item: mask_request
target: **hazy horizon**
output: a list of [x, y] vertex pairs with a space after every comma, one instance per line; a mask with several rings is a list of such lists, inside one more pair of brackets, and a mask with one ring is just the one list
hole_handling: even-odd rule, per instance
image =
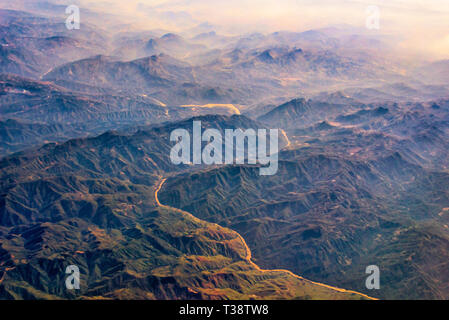
[[314, 1], [308, 0], [263, 0], [259, 1], [249, 0], [231, 0], [223, 2], [200, 0], [130, 0], [125, 3], [117, 0], [94, 1], [86, 0], [80, 0], [80, 6], [119, 15], [143, 29], [155, 29], [159, 28], [177, 31], [182, 31], [203, 24], [208, 24], [211, 28], [221, 33], [238, 34], [254, 32], [295, 31], [304, 31], [334, 25], [346, 24], [361, 28], [365, 28], [367, 16], [367, 6], [378, 6], [380, 10], [380, 30], [366, 30], [373, 33], [399, 36], [401, 40], [398, 47], [421, 54], [425, 54], [440, 59], [449, 59], [449, 2], [441, 0], [432, 0], [428, 1], [416, 0], [405, 1], [401, 0], [386, 1], [382, 0], [343, 0], [339, 1], [321, 0]]
[[[267, 33], [279, 31], [290, 31], [299, 32], [337, 25], [348, 25], [359, 28], [374, 35], [385, 35], [394, 36], [397, 42], [397, 47], [403, 54], [420, 55], [432, 60], [449, 59], [449, 2], [442, 0], [341, 0], [337, 1], [325, 0], [238, 0], [218, 1], [196, 0], [130, 0], [125, 2], [118, 0], [59, 0], [50, 2], [65, 5], [75, 4], [79, 6], [81, 11], [86, 10], [107, 14], [114, 18], [98, 22], [94, 21], [96, 25], [108, 24], [117, 26], [123, 23], [129, 24], [131, 30], [150, 30], [161, 29], [171, 32], [198, 33], [202, 30], [211, 31], [226, 35], [239, 35], [256, 32]], [[370, 6], [377, 6], [380, 11], [380, 30], [368, 30], [365, 23], [370, 13], [366, 10]], [[1, 0], [2, 5], [14, 9], [33, 10], [30, 4], [47, 3], [43, 1], [18, 0], [12, 3]]]

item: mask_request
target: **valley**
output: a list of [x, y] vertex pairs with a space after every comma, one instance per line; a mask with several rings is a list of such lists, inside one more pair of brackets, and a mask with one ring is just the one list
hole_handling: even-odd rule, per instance
[[[80, 30], [67, 30], [61, 3], [33, 1], [28, 5], [0, 0], [0, 299], [9, 300], [365, 300], [448, 300], [449, 296], [449, 105], [448, 60], [432, 57], [400, 47], [401, 36], [347, 24], [317, 26], [312, 29], [258, 31], [242, 28], [229, 32], [217, 23], [197, 21], [187, 15], [140, 4], [136, 21], [126, 20], [122, 13], [107, 15], [96, 7], [84, 8]], [[68, 290], [65, 285], [67, 265], [80, 267], [80, 290]], [[366, 267], [373, 265], [380, 269], [380, 290], [371, 290], [366, 287]], [[173, 20], [177, 28], [156, 24], [153, 18], [137, 24], [142, 15]], [[183, 142], [182, 154], [172, 151]], [[226, 133], [231, 134], [232, 144], [226, 143]], [[260, 174], [270, 167], [273, 174]]]
[[[252, 261], [252, 254], [250, 249], [247, 245], [245, 241], [241, 236], [242, 235], [237, 234], [243, 245], [246, 251], [246, 255], [245, 259], [257, 270], [264, 273], [279, 272], [286, 273], [293, 277], [321, 287], [327, 288], [338, 292], [347, 293], [358, 295], [368, 299], [374, 299], [366, 295], [353, 291], [334, 287], [324, 284], [308, 280], [295, 274], [290, 271], [277, 269], [278, 270], [263, 270]], [[154, 195], [156, 203], [158, 206], [174, 210], [178, 210], [178, 209], [171, 207], [163, 205], [159, 202], [158, 194], [167, 179], [165, 178], [159, 182]], [[191, 216], [191, 214], [184, 211], [182, 212]]]

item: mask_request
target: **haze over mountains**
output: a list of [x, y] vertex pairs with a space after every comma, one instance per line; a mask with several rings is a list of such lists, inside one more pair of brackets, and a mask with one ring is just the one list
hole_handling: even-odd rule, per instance
[[[401, 56], [396, 46], [398, 37], [343, 24], [303, 31], [225, 34], [204, 23], [178, 32], [158, 28], [137, 29], [114, 16], [83, 7], [80, 30], [67, 30], [64, 4], [34, 1], [30, 6], [3, 3], [0, 12], [0, 299], [73, 299], [77, 298], [136, 299], [364, 299], [368, 296], [385, 299], [449, 299], [449, 97], [448, 60], [425, 59], [413, 55]], [[266, 177], [258, 175], [260, 165], [174, 165], [170, 160], [170, 132], [181, 127], [191, 131], [193, 120], [201, 121], [203, 129], [281, 129], [278, 174]], [[79, 265], [82, 275], [80, 292], [68, 291], [64, 286], [66, 265]], [[365, 288], [365, 267], [376, 264], [381, 269], [381, 290]]]

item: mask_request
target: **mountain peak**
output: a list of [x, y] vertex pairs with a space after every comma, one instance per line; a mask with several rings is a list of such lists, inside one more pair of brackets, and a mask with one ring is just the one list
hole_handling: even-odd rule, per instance
[[262, 61], [271, 63], [272, 62], [275, 60], [275, 56], [271, 49], [269, 49], [262, 52], [262, 53], [258, 55], [258, 59]]
[[182, 37], [173, 33], [168, 33], [164, 35], [160, 38], [163, 40], [168, 41], [182, 41], [183, 39]]

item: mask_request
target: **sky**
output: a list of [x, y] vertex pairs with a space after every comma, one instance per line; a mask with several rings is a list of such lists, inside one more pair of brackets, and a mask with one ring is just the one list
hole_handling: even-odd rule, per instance
[[222, 33], [239, 34], [250, 32], [272, 32], [281, 30], [302, 31], [338, 24], [348, 24], [364, 28], [368, 17], [367, 8], [371, 6], [378, 6], [380, 15], [378, 33], [400, 35], [403, 40], [399, 45], [412, 50], [417, 50], [443, 58], [449, 59], [449, 0], [94, 0], [78, 0], [83, 7], [98, 8], [106, 12], [118, 14], [124, 17], [143, 28], [153, 29], [160, 28], [176, 31], [184, 30], [206, 22]]

